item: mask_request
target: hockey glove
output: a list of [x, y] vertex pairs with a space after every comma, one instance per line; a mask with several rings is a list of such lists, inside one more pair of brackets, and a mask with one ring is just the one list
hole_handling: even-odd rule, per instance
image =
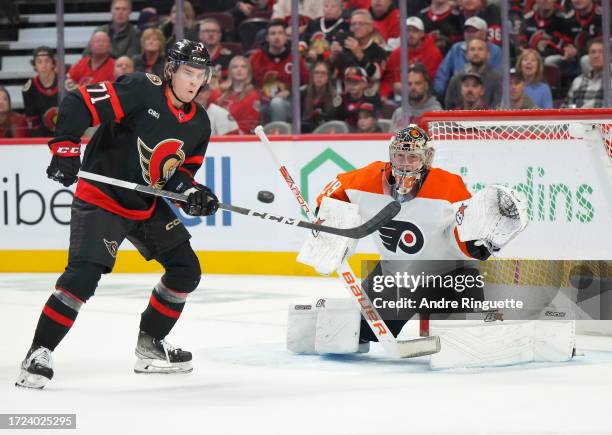
[[206, 216], [214, 214], [217, 210], [219, 205], [218, 197], [207, 187], [197, 183], [195, 186], [183, 192], [188, 198], [187, 202], [182, 202], [181, 207], [186, 214], [193, 216]]
[[48, 144], [53, 156], [50, 164], [46, 171], [49, 178], [60, 183], [66, 187], [68, 187], [78, 180], [77, 175], [81, 167], [79, 138], [70, 136], [64, 136], [51, 139]]

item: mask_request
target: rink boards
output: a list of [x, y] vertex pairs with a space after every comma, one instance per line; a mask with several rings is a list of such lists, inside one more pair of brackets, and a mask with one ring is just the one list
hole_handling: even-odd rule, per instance
[[[590, 143], [575, 141], [500, 141], [496, 143], [470, 140], [435, 142], [436, 152], [434, 165], [462, 175], [468, 188], [473, 192], [490, 183], [503, 183], [522, 190], [527, 196], [531, 223], [523, 235], [515, 240], [504, 253], [510, 258], [551, 259], [612, 259], [612, 234], [609, 230], [612, 191], [609, 173]], [[0, 271], [61, 271], [65, 265], [69, 231], [70, 204], [73, 191], [47, 179], [45, 173], [50, 156], [44, 141], [6, 141], [0, 142], [0, 159], [3, 163], [0, 173]], [[178, 213], [193, 235], [192, 244], [200, 257], [203, 269], [207, 273], [280, 274], [292, 275], [311, 274], [310, 269], [295, 262], [295, 256], [307, 233], [301, 229], [261, 221], [254, 218], [222, 212], [207, 218], [188, 217]], [[197, 180], [211, 187], [223, 202], [287, 216], [300, 216], [299, 208], [270, 156], [255, 137], [213, 138], [209, 147], [204, 165], [197, 175]], [[322, 188], [339, 173], [363, 166], [375, 160], [387, 160], [389, 134], [372, 135], [290, 136], [274, 138], [273, 143], [283, 155], [287, 167], [311, 205]], [[144, 262], [128, 242], [123, 242], [115, 271], [128, 272], [159, 271], [159, 264]], [[363, 240], [353, 261], [377, 257], [372, 240]], [[276, 197], [270, 205], [257, 201], [257, 193], [262, 190], [273, 192]]]

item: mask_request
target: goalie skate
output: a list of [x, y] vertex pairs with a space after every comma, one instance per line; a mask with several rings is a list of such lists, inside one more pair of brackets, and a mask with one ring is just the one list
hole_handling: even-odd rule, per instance
[[175, 348], [164, 340], [159, 340], [140, 330], [135, 353], [137, 359], [134, 368], [134, 373], [143, 373], [147, 374], [154, 373], [170, 374], [175, 373], [190, 373], [193, 369], [191, 362], [192, 358], [192, 354], [179, 348]]
[[41, 389], [45, 387], [48, 382], [52, 379], [54, 373], [52, 367], [52, 358], [50, 349], [40, 346], [32, 346], [28, 352], [21, 365], [21, 371], [15, 385], [19, 387], [35, 389]]

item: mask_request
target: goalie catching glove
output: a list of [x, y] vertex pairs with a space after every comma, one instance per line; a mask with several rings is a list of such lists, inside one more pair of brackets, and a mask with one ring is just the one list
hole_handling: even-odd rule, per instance
[[528, 223], [527, 210], [527, 200], [523, 194], [513, 189], [500, 185], [490, 185], [479, 191], [470, 199], [454, 203], [455, 213], [455, 218], [459, 239], [464, 242], [471, 241], [481, 241], [491, 253], [497, 252], [524, 230]]
[[[311, 266], [320, 274], [328, 275], [334, 272], [344, 260], [353, 254], [358, 240], [326, 233], [319, 233], [313, 234], [311, 231], [296, 260]], [[362, 220], [358, 212], [358, 205], [338, 200], [328, 197], [323, 197], [318, 215], [318, 223], [339, 228], [348, 228], [360, 225]]]

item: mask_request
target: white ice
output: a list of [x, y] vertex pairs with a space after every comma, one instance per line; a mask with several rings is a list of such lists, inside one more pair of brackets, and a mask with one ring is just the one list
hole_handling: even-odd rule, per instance
[[[77, 413], [77, 430], [51, 432], [75, 434], [278, 434], [339, 435], [520, 433], [573, 434], [612, 434], [612, 338], [579, 337], [578, 346], [585, 354], [566, 364], [532, 364], [494, 369], [429, 371], [426, 357], [399, 361], [387, 359], [377, 344], [368, 355], [340, 357], [299, 356], [288, 353], [284, 347], [287, 305], [291, 302], [311, 302], [320, 297], [343, 297], [344, 290], [335, 279], [256, 276], [205, 276], [197, 291], [192, 295], [169, 341], [194, 353], [194, 373], [187, 375], [135, 375], [132, 370], [139, 317], [159, 276], [114, 274], [103, 278], [95, 296], [83, 308], [72, 330], [54, 353], [55, 377], [43, 392], [14, 388], [18, 367], [30, 343], [37, 320], [57, 276], [49, 274], [0, 274], [0, 413]], [[39, 430], [19, 433], [44, 433]]]

